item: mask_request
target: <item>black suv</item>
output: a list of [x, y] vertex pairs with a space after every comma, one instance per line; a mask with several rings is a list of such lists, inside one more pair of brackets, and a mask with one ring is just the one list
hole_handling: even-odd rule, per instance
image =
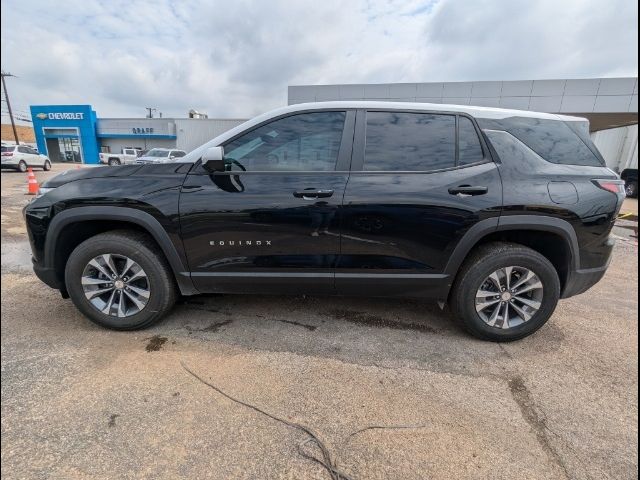
[[541, 327], [553, 313], [559, 299], [582, 293], [601, 279], [609, 263], [614, 242], [609, 235], [624, 198], [624, 184], [606, 165], [589, 137], [586, 119], [508, 110], [411, 103], [331, 102], [290, 106], [265, 114], [225, 133], [180, 159], [180, 163], [69, 170], [43, 184], [42, 195], [24, 208], [36, 275], [70, 299], [89, 319], [106, 327], [124, 330], [148, 327], [168, 312], [179, 294], [218, 293], [325, 294], [416, 297], [437, 300], [443, 308], [447, 301], [459, 322], [477, 337], [500, 341], [520, 339]]

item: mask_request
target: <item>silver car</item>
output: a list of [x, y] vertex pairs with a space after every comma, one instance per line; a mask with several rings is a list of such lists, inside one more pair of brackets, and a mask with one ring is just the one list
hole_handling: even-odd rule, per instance
[[175, 149], [155, 148], [150, 150], [145, 154], [137, 159], [136, 162], [138, 164], [155, 163], [170, 163], [174, 161], [178, 158], [184, 157], [187, 154], [184, 151]]

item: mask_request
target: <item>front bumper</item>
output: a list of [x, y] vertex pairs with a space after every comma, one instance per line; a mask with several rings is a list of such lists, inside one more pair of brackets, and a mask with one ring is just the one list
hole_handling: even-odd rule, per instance
[[33, 268], [34, 272], [39, 279], [47, 285], [55, 289], [62, 289], [63, 285], [57, 277], [55, 270], [51, 268], [44, 267], [32, 258]]

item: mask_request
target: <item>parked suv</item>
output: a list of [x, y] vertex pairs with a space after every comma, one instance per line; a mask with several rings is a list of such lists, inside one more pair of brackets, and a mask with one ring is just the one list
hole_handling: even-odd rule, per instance
[[3, 145], [1, 147], [1, 162], [0, 164], [2, 169], [13, 169], [22, 172], [26, 172], [29, 167], [37, 167], [47, 171], [51, 169], [51, 162], [47, 156], [41, 154], [33, 148], [26, 145]]
[[69, 297], [90, 320], [109, 328], [127, 330], [148, 327], [168, 312], [179, 294], [218, 293], [326, 294], [412, 297], [448, 303], [459, 321], [473, 336], [503, 342], [524, 337], [539, 329], [551, 316], [559, 299], [583, 293], [601, 279], [609, 263], [614, 243], [609, 235], [624, 197], [624, 183], [608, 168], [590, 140], [586, 119], [511, 110], [411, 103], [357, 102], [329, 102], [289, 106], [261, 115], [221, 135], [174, 163], [69, 171], [44, 183], [47, 192], [24, 208], [36, 273], [44, 282]]

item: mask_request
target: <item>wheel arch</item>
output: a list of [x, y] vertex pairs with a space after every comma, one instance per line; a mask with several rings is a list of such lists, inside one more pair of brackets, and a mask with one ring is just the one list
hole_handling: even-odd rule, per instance
[[546, 257], [554, 266], [560, 278], [563, 293], [571, 271], [579, 270], [580, 261], [579, 245], [575, 231], [571, 224], [565, 220], [554, 217], [526, 215], [514, 215], [493, 218], [484, 220], [474, 225], [460, 241], [454, 250], [445, 268], [449, 280], [440, 298], [447, 299], [462, 265], [471, 253], [480, 245], [494, 241], [504, 241], [516, 243], [529, 247]]
[[186, 296], [198, 293], [191, 280], [186, 259], [183, 254], [176, 249], [168, 234], [157, 219], [148, 213], [141, 210], [124, 207], [90, 206], [92, 207], [79, 207], [64, 211], [56, 215], [52, 220], [48, 229], [44, 247], [44, 266], [54, 270], [64, 286], [64, 269], [67, 259], [75, 247], [91, 236], [108, 231], [122, 229], [130, 229], [143, 232], [150, 236], [155, 242], [166, 258], [171, 268], [181, 293]]

